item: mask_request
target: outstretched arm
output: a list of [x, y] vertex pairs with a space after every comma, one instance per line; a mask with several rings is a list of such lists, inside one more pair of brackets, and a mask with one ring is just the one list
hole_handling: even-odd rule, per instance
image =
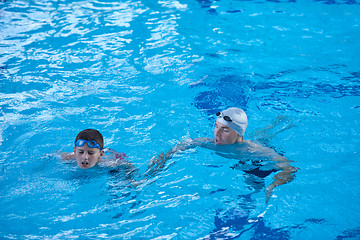
[[148, 174], [152, 175], [160, 170], [164, 167], [167, 160], [171, 158], [176, 154], [179, 152], [184, 151], [188, 149], [194, 148], [198, 146], [201, 146], [202, 143], [209, 140], [208, 138], [198, 138], [194, 139], [187, 139], [181, 142], [174, 146], [171, 150], [166, 153], [162, 153], [152, 158], [149, 163], [147, 173]]
[[285, 184], [292, 181], [295, 177], [295, 174], [297, 171], [299, 169], [290, 165], [290, 161], [286, 158], [281, 156], [279, 156], [273, 159], [273, 160], [277, 162], [277, 167], [281, 169], [281, 172], [277, 173], [274, 177], [274, 181], [267, 187], [266, 191], [266, 202], [268, 202], [275, 187]]

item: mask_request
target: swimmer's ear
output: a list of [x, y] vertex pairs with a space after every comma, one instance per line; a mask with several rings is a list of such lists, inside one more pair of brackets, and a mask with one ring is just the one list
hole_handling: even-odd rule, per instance
[[74, 151], [75, 154], [76, 149], [77, 148], [73, 147]]
[[100, 156], [101, 158], [104, 154], [104, 150], [101, 150], [100, 152]]

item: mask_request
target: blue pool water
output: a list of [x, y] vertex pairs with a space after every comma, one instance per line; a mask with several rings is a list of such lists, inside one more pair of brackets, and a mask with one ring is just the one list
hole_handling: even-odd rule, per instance
[[[132, 1], [99, 0], [0, 0], [0, 239], [360, 239], [360, 174], [360, 29], [360, 2], [355, 0], [291, 1], [160, 0]], [[234, 159], [223, 158], [210, 149], [198, 148], [180, 153], [166, 163], [166, 167], [155, 175], [144, 179], [141, 174], [145, 172], [150, 159], [186, 138], [212, 137], [214, 114], [232, 105], [246, 110], [250, 122], [244, 139], [256, 140], [289, 158], [299, 170], [292, 182], [276, 188], [269, 202], [265, 203], [265, 189], [272, 181], [273, 174], [264, 178], [258, 178], [234, 167], [238, 162]], [[136, 180], [144, 180], [140, 186], [132, 189], [123, 169], [110, 169], [99, 166], [85, 171], [78, 168], [74, 162], [63, 163], [59, 158], [58, 151], [71, 151], [75, 135], [84, 128], [98, 128], [104, 136], [106, 146], [126, 154], [139, 170]]]

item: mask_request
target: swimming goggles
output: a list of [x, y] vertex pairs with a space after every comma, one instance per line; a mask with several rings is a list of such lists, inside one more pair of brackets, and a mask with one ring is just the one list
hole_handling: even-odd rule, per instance
[[88, 147], [93, 148], [98, 148], [101, 152], [101, 148], [100, 145], [93, 140], [88, 140], [78, 139], [75, 143], [75, 147], [82, 147], [86, 142], [88, 146]]
[[224, 120], [228, 122], [232, 122], [232, 119], [228, 116], [222, 116], [222, 112], [217, 112], [216, 115], [218, 117], [223, 117]]

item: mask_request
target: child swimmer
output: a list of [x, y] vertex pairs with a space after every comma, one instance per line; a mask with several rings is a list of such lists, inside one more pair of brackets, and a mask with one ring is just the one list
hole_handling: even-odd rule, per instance
[[[104, 142], [102, 134], [98, 130], [92, 129], [86, 129], [77, 134], [75, 141], [74, 148], [74, 153], [61, 153], [62, 160], [71, 160], [75, 159], [78, 166], [82, 169], [88, 169], [93, 167], [100, 162], [103, 166], [113, 167], [121, 165], [125, 165], [133, 169], [134, 165], [124, 160], [126, 156], [124, 153], [119, 153], [109, 148], [104, 149]], [[112, 155], [110, 159], [103, 159], [105, 152], [110, 152]]]

